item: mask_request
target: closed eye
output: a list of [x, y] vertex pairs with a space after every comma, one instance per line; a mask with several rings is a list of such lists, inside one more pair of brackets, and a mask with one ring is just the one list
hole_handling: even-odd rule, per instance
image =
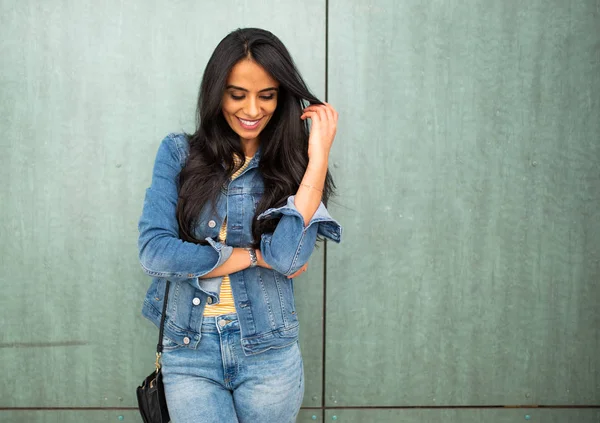
[[[269, 95], [262, 96], [258, 97], [262, 100], [266, 101], [273, 100], [275, 97], [274, 93]], [[230, 94], [230, 96], [233, 100], [238, 101], [242, 100], [246, 97], [243, 95], [238, 95]]]

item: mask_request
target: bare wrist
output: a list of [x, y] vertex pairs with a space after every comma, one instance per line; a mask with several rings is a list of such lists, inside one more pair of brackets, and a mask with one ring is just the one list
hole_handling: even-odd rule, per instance
[[328, 155], [329, 154], [318, 157], [319, 158], [313, 157], [309, 158], [309, 163], [308, 161], [307, 169], [309, 169], [322, 170], [323, 168], [327, 169], [328, 165]]
[[271, 268], [264, 260], [263, 256], [259, 248], [254, 251], [256, 252], [257, 260], [257, 265], [260, 267], [267, 268]]

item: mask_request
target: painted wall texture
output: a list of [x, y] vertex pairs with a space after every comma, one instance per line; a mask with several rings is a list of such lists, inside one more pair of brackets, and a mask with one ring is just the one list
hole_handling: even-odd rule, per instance
[[193, 131], [196, 96], [204, 66], [218, 41], [234, 28], [257, 25], [276, 33], [288, 47], [312, 90], [337, 108], [341, 119], [330, 165], [339, 190], [329, 209], [345, 228], [343, 244], [319, 247], [308, 271], [295, 281], [306, 375], [305, 405], [297, 421], [507, 423], [520, 421], [598, 423], [600, 414], [600, 1], [596, 0], [380, 0], [153, 1], [0, 0], [0, 282], [3, 290], [0, 299], [0, 422], [138, 422], [134, 388], [152, 368], [157, 331], [139, 312], [149, 282], [137, 260], [137, 223], [158, 143], [167, 132]]

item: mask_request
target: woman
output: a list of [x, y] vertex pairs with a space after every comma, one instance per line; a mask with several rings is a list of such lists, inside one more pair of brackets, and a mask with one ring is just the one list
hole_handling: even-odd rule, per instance
[[162, 142], [155, 161], [151, 186], [147, 191], [139, 227], [140, 259], [145, 272], [154, 278], [144, 303], [143, 315], [159, 325], [166, 280], [170, 281], [164, 332], [162, 362], [166, 397], [172, 421], [176, 423], [197, 422], [294, 422], [301, 404], [304, 386], [302, 361], [298, 345], [298, 324], [293, 295], [293, 278], [305, 271], [318, 236], [340, 242], [341, 227], [328, 213], [325, 206], [334, 186], [327, 169], [329, 153], [336, 132], [337, 112], [329, 105], [321, 102], [309, 92], [284, 45], [270, 32], [252, 28], [233, 31], [221, 41], [208, 62], [200, 88], [196, 131], [193, 135], [170, 134]]

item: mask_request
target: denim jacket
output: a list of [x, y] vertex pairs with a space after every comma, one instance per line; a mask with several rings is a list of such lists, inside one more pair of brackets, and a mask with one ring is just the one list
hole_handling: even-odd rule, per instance
[[[251, 227], [256, 208], [264, 189], [262, 177], [258, 169], [260, 149], [240, 176], [224, 185], [217, 201], [216, 215], [210, 206], [201, 211], [195, 230], [196, 239], [206, 239], [209, 245], [200, 245], [180, 240], [176, 211], [179, 175], [189, 154], [189, 145], [185, 134], [169, 134], [161, 143], [155, 161], [151, 185], [146, 192], [142, 215], [139, 221], [139, 256], [143, 270], [154, 279], [145, 297], [142, 314], [158, 326], [160, 322], [166, 280], [171, 281], [164, 330], [164, 335], [179, 346], [196, 349], [201, 339], [200, 331], [205, 305], [218, 303], [222, 278], [200, 278], [225, 262], [231, 255], [234, 247], [249, 247], [252, 243]], [[290, 196], [284, 206], [267, 210], [257, 219], [280, 218], [274, 233], [262, 234], [260, 246], [264, 259], [273, 269], [253, 267], [229, 275], [241, 332], [241, 342], [246, 355], [256, 354], [272, 348], [279, 348], [296, 341], [298, 337], [298, 320], [294, 303], [293, 280], [286, 278], [301, 268], [308, 260], [314, 249], [318, 235], [339, 243], [341, 239], [342, 227], [330, 216], [322, 202], [306, 228], [303, 218], [294, 205], [294, 196]], [[227, 237], [226, 244], [215, 241], [225, 217], [227, 217]]]

